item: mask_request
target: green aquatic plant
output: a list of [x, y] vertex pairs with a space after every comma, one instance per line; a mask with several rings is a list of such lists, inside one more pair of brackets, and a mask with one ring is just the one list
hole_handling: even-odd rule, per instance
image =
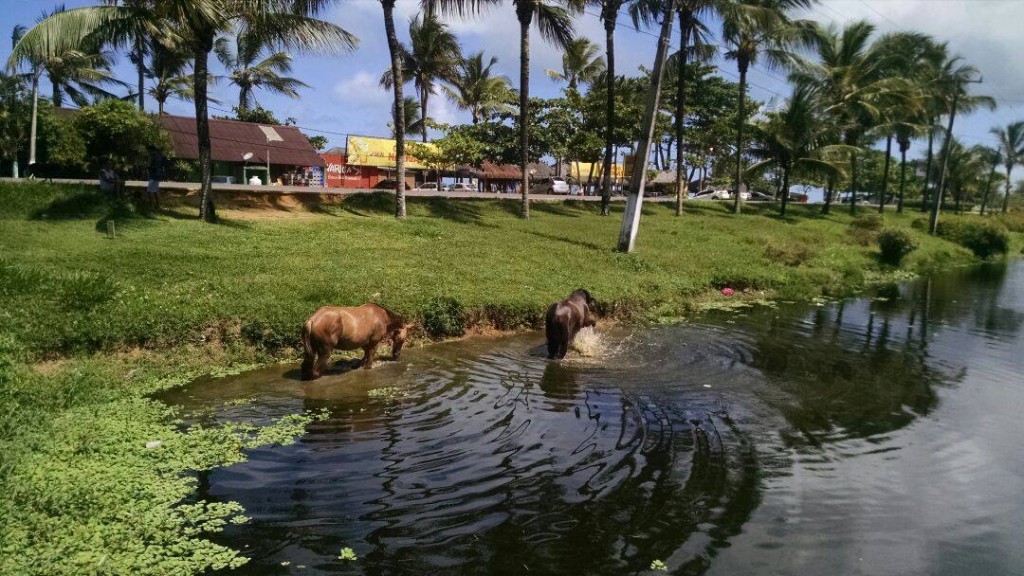
[[651, 570], [664, 571], [668, 570], [667, 566], [660, 560], [652, 560], [650, 567]]
[[359, 560], [353, 549], [349, 547], [346, 547], [341, 549], [338, 559], [343, 560], [352, 561]]

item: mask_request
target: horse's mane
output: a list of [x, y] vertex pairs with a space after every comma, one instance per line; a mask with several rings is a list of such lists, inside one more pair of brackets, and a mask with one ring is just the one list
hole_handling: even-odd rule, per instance
[[398, 327], [406, 323], [404, 317], [385, 307], [378, 304], [378, 305], [388, 316], [388, 320], [389, 328]]

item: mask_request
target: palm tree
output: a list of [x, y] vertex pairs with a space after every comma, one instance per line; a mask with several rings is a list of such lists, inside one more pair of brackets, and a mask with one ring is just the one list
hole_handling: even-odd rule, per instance
[[497, 62], [497, 57], [491, 57], [485, 67], [483, 63], [484, 57], [482, 51], [467, 57], [459, 63], [459, 69], [455, 77], [450, 81], [451, 87], [441, 86], [448, 98], [460, 109], [470, 111], [473, 125], [497, 113], [510, 110], [508, 103], [511, 92], [510, 83], [507, 77], [493, 74], [491, 69]]
[[828, 139], [828, 127], [822, 121], [820, 103], [807, 86], [797, 85], [783, 109], [767, 114], [767, 120], [753, 125], [754, 139], [762, 145], [751, 148], [751, 154], [765, 159], [749, 167], [746, 171], [751, 174], [759, 173], [772, 166], [778, 166], [782, 175], [782, 187], [780, 215], [785, 217], [789, 194], [790, 175], [795, 171], [823, 174], [828, 177], [840, 177], [843, 173], [835, 164], [824, 159], [820, 153]]
[[[189, 60], [188, 55], [176, 47], [169, 39], [156, 38], [151, 41], [150, 52], [151, 56], [149, 65], [146, 71], [147, 75], [155, 81], [148, 91], [158, 105], [158, 115], [164, 115], [164, 109], [167, 100], [172, 97], [188, 101], [193, 99], [193, 80], [190, 74], [186, 73]], [[215, 76], [210, 76], [211, 81], [215, 80]]]
[[146, 40], [155, 36], [166, 35], [168, 31], [161, 28], [155, 0], [101, 0], [102, 4], [114, 8], [119, 8], [126, 16], [112, 21], [97, 33], [104, 43], [109, 43], [115, 47], [130, 46], [129, 59], [135, 67], [137, 74], [137, 94], [139, 110], [145, 110], [145, 80], [147, 68], [145, 62], [147, 53], [151, 55], [151, 43]]
[[392, 108], [392, 122], [394, 137], [396, 144], [395, 148], [396, 156], [396, 178], [395, 185], [396, 207], [396, 217], [403, 220], [406, 216], [405, 189], [405, 134], [406, 130], [404, 113], [405, 105], [405, 98], [403, 92], [404, 79], [402, 58], [403, 50], [398, 40], [394, 22], [395, 0], [381, 0], [383, 12], [386, 35], [391, 63], [391, 70], [393, 97]]
[[602, 168], [602, 195], [601, 214], [606, 217], [610, 214], [611, 180], [613, 157], [613, 149], [615, 141], [614, 134], [616, 127], [615, 106], [616, 90], [614, 33], [620, 8], [629, 0], [589, 0], [589, 3], [600, 6], [600, 19], [604, 25], [606, 38], [605, 77], [606, 98], [605, 117], [605, 144]]
[[[409, 135], [420, 135], [426, 131], [429, 118], [425, 118], [420, 115], [420, 104], [414, 97], [406, 96], [403, 101], [403, 116], [406, 134]], [[389, 123], [389, 127], [392, 131], [393, 138], [395, 134], [394, 123]]]
[[[573, 29], [570, 10], [577, 11], [583, 4], [575, 0], [566, 7], [550, 3], [550, 0], [512, 0], [520, 28], [520, 66], [519, 111], [521, 190], [521, 216], [525, 219], [529, 219], [529, 201], [528, 197], [529, 177], [527, 170], [529, 159], [529, 119], [528, 114], [529, 92], [529, 34], [531, 25], [536, 23], [542, 38], [552, 43], [557, 47], [564, 49], [572, 39]], [[500, 4], [504, 0], [426, 0], [427, 5], [439, 7], [441, 14], [453, 13], [460, 16], [480, 11], [483, 7]]]
[[269, 47], [267, 40], [250, 33], [236, 35], [233, 40], [227, 37], [218, 38], [214, 46], [214, 52], [221, 63], [226, 69], [229, 82], [239, 87], [239, 114], [248, 111], [255, 101], [253, 91], [261, 88], [293, 98], [298, 98], [297, 89], [309, 86], [295, 78], [284, 75], [291, 72], [292, 55], [285, 51], [275, 51], [263, 57], [264, 51]]
[[940, 173], [939, 188], [932, 201], [929, 230], [931, 234], [936, 235], [939, 215], [944, 198], [947, 178], [947, 168], [949, 161], [949, 147], [953, 142], [952, 132], [957, 111], [969, 112], [981, 106], [995, 107], [995, 101], [987, 96], [969, 95], [966, 89], [967, 84], [980, 82], [980, 74], [976, 68], [963, 62], [962, 56], [955, 56], [947, 61], [942, 68], [940, 90], [941, 97], [945, 100], [948, 119], [945, 135], [945, 150], [943, 154], [943, 163]]
[[605, 59], [599, 53], [599, 47], [587, 38], [581, 37], [572, 40], [565, 48], [563, 55], [561, 72], [549, 68], [545, 73], [554, 80], [567, 82], [569, 91], [578, 91], [579, 84], [591, 84], [604, 74], [606, 69]]
[[[356, 38], [336, 25], [316, 18], [326, 6], [326, 2], [305, 0], [278, 0], [274, 2], [254, 3], [248, 0], [162, 0], [154, 5], [154, 19], [162, 29], [173, 31], [179, 47], [193, 57], [193, 87], [202, 182], [200, 211], [204, 221], [215, 222], [216, 217], [211, 190], [212, 173], [207, 90], [209, 79], [208, 59], [218, 35], [232, 29], [252, 34], [282, 48], [324, 53], [354, 49]], [[137, 14], [124, 6], [103, 5], [66, 10], [53, 15], [38, 24], [24, 36], [18, 46], [25, 44], [23, 51], [16, 48], [11, 57], [14, 62], [26, 58], [60, 53], [59, 49], [69, 47], [76, 48], [93, 35], [105, 31], [129, 28]]]
[[847, 24], [841, 31], [832, 26], [816, 28], [814, 39], [818, 62], [800, 60], [790, 76], [794, 82], [812, 87], [824, 103], [826, 113], [830, 115], [841, 132], [842, 143], [848, 147], [850, 164], [850, 191], [851, 213], [856, 213], [858, 180], [858, 148], [868, 131], [882, 122], [882, 110], [899, 105], [905, 105], [911, 94], [909, 83], [902, 79], [886, 77], [884, 64], [887, 47], [879, 43], [868, 43], [875, 27], [864, 20]]
[[[434, 92], [435, 83], [439, 80], [454, 82], [458, 74], [462, 59], [460, 46], [454, 34], [449, 31], [448, 26], [429, 13], [422, 21], [418, 15], [411, 20], [409, 29], [411, 49], [401, 48], [403, 73], [407, 74], [405, 80], [413, 82], [419, 93], [420, 117], [427, 118], [428, 97]], [[386, 88], [392, 88], [392, 71], [388, 70], [382, 77], [381, 84]], [[422, 130], [423, 143], [427, 141], [427, 130]]]
[[1003, 159], [999, 150], [990, 146], [978, 145], [976, 150], [983, 162], [989, 166], [989, 174], [983, 190], [980, 209], [980, 214], [984, 216], [988, 202], [991, 196], [992, 188], [996, 181], [998, 166], [1002, 164]]
[[743, 129], [746, 122], [745, 99], [748, 68], [760, 61], [769, 67], [778, 67], [791, 60], [792, 56], [785, 48], [796, 39], [800, 26], [789, 19], [788, 12], [797, 8], [807, 8], [813, 4], [813, 0], [736, 0], [722, 8], [723, 31], [722, 36], [727, 49], [724, 57], [736, 61], [739, 75], [737, 114], [736, 178], [735, 213], [740, 213], [740, 196], [743, 185], [743, 157], [744, 151]]
[[1024, 121], [1018, 121], [1003, 127], [993, 128], [990, 132], [997, 137], [1004, 166], [1006, 170], [1005, 179], [1005, 189], [1002, 210], [1003, 215], [1007, 212], [1012, 180], [1012, 170], [1014, 166], [1024, 160]]

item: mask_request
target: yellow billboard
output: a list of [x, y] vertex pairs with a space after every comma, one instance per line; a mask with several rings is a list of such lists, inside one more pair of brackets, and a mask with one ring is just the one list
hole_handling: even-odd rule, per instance
[[[602, 175], [603, 162], [590, 163], [584, 162], [569, 162], [569, 176], [580, 182], [586, 182], [591, 175], [596, 182]], [[611, 168], [611, 175], [613, 179], [621, 179], [624, 175], [623, 166], [620, 164], [613, 164]], [[590, 171], [593, 166], [593, 172]]]
[[[369, 166], [394, 169], [396, 160], [396, 141], [392, 139], [358, 136], [348, 136], [347, 143], [347, 153], [346, 164], [356, 166]], [[405, 164], [406, 168], [419, 169], [426, 169], [424, 163], [410, 153], [407, 140]], [[427, 146], [434, 147], [429, 142]]]

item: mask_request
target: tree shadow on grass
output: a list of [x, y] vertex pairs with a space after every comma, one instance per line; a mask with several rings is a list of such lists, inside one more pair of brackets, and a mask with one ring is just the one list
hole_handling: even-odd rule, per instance
[[353, 194], [345, 197], [341, 204], [341, 208], [345, 211], [355, 215], [365, 217], [390, 215], [395, 213], [396, 202], [394, 193], [388, 192], [375, 192], [373, 193], [365, 193]]
[[596, 243], [559, 236], [536, 231], [528, 231], [526, 233], [539, 237], [578, 246], [592, 250], [603, 252], [611, 249], [611, 246], [601, 246]]
[[468, 199], [453, 199], [441, 197], [431, 197], [425, 200], [426, 207], [431, 216], [459, 223], [474, 223], [481, 220], [482, 216], [478, 203]]

